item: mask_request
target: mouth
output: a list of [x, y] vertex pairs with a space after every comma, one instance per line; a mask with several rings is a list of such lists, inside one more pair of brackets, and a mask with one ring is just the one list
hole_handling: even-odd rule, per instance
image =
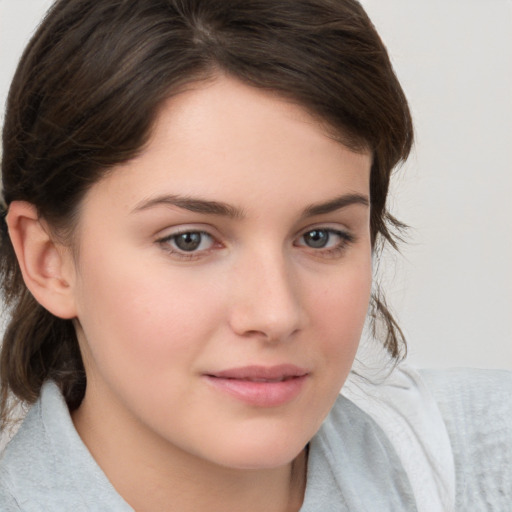
[[292, 376], [286, 376], [288, 377], [283, 377], [275, 379], [257, 378], [244, 378], [240, 379], [230, 378], [233, 380], [240, 380], [250, 382], [264, 382], [268, 383], [277, 382], [281, 382], [292, 379], [296, 378], [298, 377]]
[[296, 399], [300, 394], [309, 376], [309, 371], [294, 365], [279, 365], [270, 367], [260, 366], [248, 366], [204, 374], [207, 381], [214, 389], [237, 400], [256, 407], [276, 407], [284, 405]]
[[257, 365], [229, 369], [208, 374], [213, 377], [228, 379], [245, 380], [259, 382], [277, 382], [307, 375], [309, 371], [303, 368], [289, 364], [282, 364], [284, 365], [268, 366], [255, 366]]

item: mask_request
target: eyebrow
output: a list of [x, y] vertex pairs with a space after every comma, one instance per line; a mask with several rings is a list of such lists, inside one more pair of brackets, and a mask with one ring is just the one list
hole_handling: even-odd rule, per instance
[[[172, 206], [187, 210], [195, 213], [215, 215], [236, 219], [242, 219], [246, 216], [243, 210], [223, 202], [216, 201], [177, 195], [163, 195], [141, 201], [132, 211], [133, 213], [150, 209], [159, 206]], [[301, 216], [303, 218], [307, 218], [333, 212], [355, 204], [358, 204], [369, 207], [370, 202], [367, 196], [359, 194], [345, 194], [327, 201], [311, 205], [305, 208]]]
[[242, 218], [245, 216], [243, 210], [237, 208], [226, 203], [185, 196], [175, 195], [163, 195], [140, 202], [134, 209], [133, 212], [141, 211], [153, 208], [159, 206], [173, 206], [193, 212], [197, 213], [223, 216], [231, 218]]
[[302, 216], [304, 218], [327, 214], [347, 207], [352, 205], [359, 204], [368, 207], [371, 205], [368, 197], [361, 194], [354, 193], [352, 194], [344, 194], [326, 202], [311, 205], [306, 208]]

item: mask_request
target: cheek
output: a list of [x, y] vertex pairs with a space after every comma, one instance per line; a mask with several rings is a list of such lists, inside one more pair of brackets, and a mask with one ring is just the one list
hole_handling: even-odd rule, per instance
[[211, 320], [219, 315], [220, 301], [211, 293], [206, 293], [198, 280], [191, 280], [179, 273], [171, 273], [165, 266], [133, 264], [129, 261], [105, 256], [100, 263], [88, 262], [87, 268], [93, 270], [82, 275], [79, 316], [86, 343], [96, 366], [100, 367], [104, 374], [130, 374], [148, 379], [156, 379], [160, 368], [165, 374], [176, 374], [177, 369], [199, 353], [215, 326]]
[[352, 365], [356, 353], [367, 314], [371, 291], [372, 278], [371, 263], [363, 263], [352, 270], [342, 273], [315, 293], [310, 294], [310, 309], [317, 332], [318, 344], [323, 347], [323, 354], [327, 361], [326, 367], [331, 370], [330, 374], [333, 379], [344, 378]]
[[340, 274], [332, 276], [325, 282], [323, 287], [314, 292], [310, 293], [311, 301], [311, 308], [318, 317], [319, 322], [323, 322], [326, 329], [331, 329], [344, 337], [351, 338], [354, 331], [359, 333], [366, 317], [371, 292], [372, 276], [371, 264], [369, 260], [359, 262], [351, 267], [341, 269]]

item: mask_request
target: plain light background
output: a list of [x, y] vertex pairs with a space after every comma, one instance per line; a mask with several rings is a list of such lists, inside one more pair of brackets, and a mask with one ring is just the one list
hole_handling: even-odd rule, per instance
[[[384, 263], [384, 284], [390, 301], [409, 342], [409, 360], [416, 365], [434, 367], [465, 366], [512, 369], [512, 8], [512, 1], [505, 0], [362, 0], [363, 4], [383, 38], [411, 105], [416, 129], [416, 147], [408, 163], [397, 171], [390, 200], [393, 212], [411, 227], [401, 256], [388, 255]], [[8, 87], [23, 48], [51, 0], [0, 0], [0, 113], [2, 117]]]

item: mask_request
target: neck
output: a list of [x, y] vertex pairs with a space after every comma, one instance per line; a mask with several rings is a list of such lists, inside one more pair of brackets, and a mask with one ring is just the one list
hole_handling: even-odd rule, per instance
[[[228, 510], [243, 510], [249, 512], [298, 512], [302, 503], [304, 492], [304, 483], [303, 472], [299, 475], [297, 467], [305, 466], [302, 453], [294, 462], [286, 466], [269, 470], [231, 470], [213, 465], [209, 467], [204, 464], [191, 464], [187, 467], [174, 461], [171, 468], [161, 471], [155, 466], [138, 466], [137, 476], [129, 471], [118, 469], [112, 476], [112, 483], [128, 503], [138, 512], [151, 512], [171, 510], [178, 510], [182, 512], [205, 510], [213, 512], [224, 512]], [[129, 463], [124, 463], [123, 467], [128, 467]]]

